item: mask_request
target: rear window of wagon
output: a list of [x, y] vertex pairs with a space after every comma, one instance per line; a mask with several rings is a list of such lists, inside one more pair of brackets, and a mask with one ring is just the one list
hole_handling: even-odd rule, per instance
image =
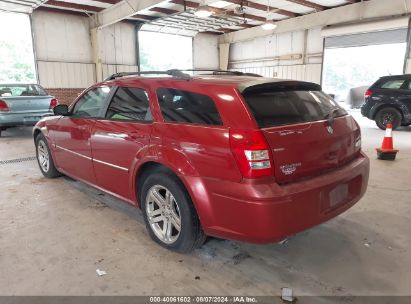
[[334, 117], [342, 116], [348, 113], [336, 103], [331, 97], [319, 90], [317, 86], [310, 87], [304, 86], [299, 87], [294, 85], [293, 86], [283, 85], [276, 86], [264, 86], [246, 89], [242, 94], [259, 127], [263, 128], [301, 123], [316, 121], [325, 119], [332, 110], [337, 108], [336, 113], [334, 113]]

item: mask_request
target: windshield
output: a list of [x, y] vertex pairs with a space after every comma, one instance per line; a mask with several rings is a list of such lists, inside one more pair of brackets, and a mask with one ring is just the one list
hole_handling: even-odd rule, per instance
[[260, 128], [301, 123], [322, 120], [330, 116], [330, 112], [335, 117], [346, 115], [348, 113], [336, 103], [331, 97], [319, 90], [266, 90], [253, 90], [244, 92], [243, 96], [247, 104], [254, 116]]
[[47, 96], [47, 92], [40, 86], [36, 84], [18, 84], [14, 85], [0, 85], [0, 97], [22, 96]]

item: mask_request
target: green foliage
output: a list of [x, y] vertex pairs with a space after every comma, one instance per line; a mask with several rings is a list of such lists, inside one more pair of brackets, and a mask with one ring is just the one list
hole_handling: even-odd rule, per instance
[[31, 44], [24, 40], [18, 40], [13, 43], [6, 41], [0, 41], [0, 83], [5, 83], [9, 82], [13, 83], [16, 82], [20, 83], [27, 82], [29, 83], [36, 82], [35, 71], [33, 59], [33, 52], [31, 48]]

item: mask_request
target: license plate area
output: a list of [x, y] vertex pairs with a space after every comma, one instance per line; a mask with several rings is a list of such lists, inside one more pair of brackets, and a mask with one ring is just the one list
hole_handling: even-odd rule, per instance
[[321, 196], [321, 212], [326, 213], [330, 212], [350, 202], [354, 199], [361, 194], [362, 182], [362, 176], [360, 175], [352, 179], [333, 186], [329, 190], [324, 191]]
[[341, 184], [332, 189], [329, 193], [329, 207], [332, 209], [343, 203], [348, 199], [349, 193], [349, 189], [348, 184]]
[[29, 117], [24, 117], [24, 121], [27, 122], [35, 122], [39, 121], [42, 117], [40, 116], [27, 116]]

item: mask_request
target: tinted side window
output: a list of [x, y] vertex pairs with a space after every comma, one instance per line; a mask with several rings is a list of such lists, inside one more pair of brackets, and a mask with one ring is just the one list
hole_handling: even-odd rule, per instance
[[157, 95], [162, 113], [165, 121], [208, 125], [222, 125], [221, 118], [213, 100], [209, 96], [186, 91], [179, 90], [168, 88], [161, 88], [157, 90]]
[[393, 79], [395, 80], [390, 80], [383, 82], [380, 88], [385, 89], [400, 89], [403, 84], [405, 81], [405, 79]]
[[104, 106], [107, 96], [110, 91], [110, 87], [104, 87], [100, 88], [96, 88], [89, 91], [82, 96], [76, 103], [73, 108], [71, 116], [76, 117], [99, 117], [100, 112]]
[[109, 107], [106, 114], [106, 118], [114, 120], [122, 120], [145, 121], [152, 121], [152, 117], [149, 105], [148, 95], [146, 91], [142, 89], [138, 88], [119, 87], [113, 97]]

